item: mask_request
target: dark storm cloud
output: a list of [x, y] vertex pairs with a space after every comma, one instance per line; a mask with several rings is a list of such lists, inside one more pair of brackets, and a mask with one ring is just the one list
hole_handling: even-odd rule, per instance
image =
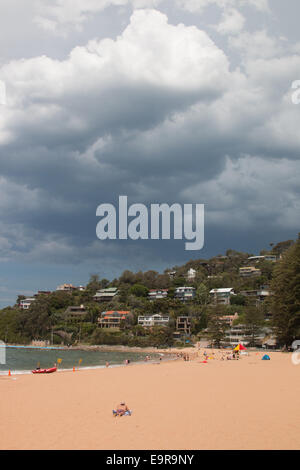
[[0, 247], [2, 259], [14, 259], [75, 264], [88, 263], [99, 257], [106, 269], [134, 266], [141, 268], [170, 261], [172, 265], [193, 255], [184, 251], [183, 243], [152, 242], [138, 243], [99, 242], [96, 238], [96, 207], [103, 202], [116, 203], [119, 195], [128, 195], [130, 202], [197, 202], [206, 204], [206, 252], [220, 251], [226, 246], [215, 233], [232, 233], [231, 247], [239, 246], [242, 239], [258, 248], [262, 233], [267, 241], [266, 226], [279, 235], [295, 229], [299, 213], [297, 182], [299, 178], [299, 108], [291, 104], [289, 85], [294, 79], [300, 64], [299, 56], [292, 54], [282, 57], [282, 48], [267, 37], [269, 48], [277, 57], [256, 57], [260, 47], [245, 56], [245, 36], [235, 40], [233, 48], [243, 51], [243, 69], [229, 72], [230, 60], [197, 27], [173, 26], [157, 11], [139, 11], [131, 18], [131, 23], [116, 40], [92, 41], [86, 46], [74, 49], [66, 60], [62, 61], [42, 57], [9, 63], [2, 67], [0, 77], [8, 83], [8, 107], [1, 111], [0, 129], [1, 213]]

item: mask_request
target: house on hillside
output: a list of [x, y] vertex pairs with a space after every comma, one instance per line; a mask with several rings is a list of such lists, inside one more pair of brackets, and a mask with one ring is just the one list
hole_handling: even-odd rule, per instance
[[71, 284], [68, 284], [67, 283], [57, 286], [56, 290], [59, 291], [71, 292], [76, 290], [77, 288]]
[[232, 295], [235, 295], [233, 288], [215, 288], [210, 291], [210, 296], [213, 304], [216, 305], [222, 304], [225, 305], [230, 305], [230, 299]]
[[196, 275], [197, 271], [195, 269], [191, 268], [190, 268], [187, 273], [186, 278], [187, 280], [192, 281], [196, 278]]
[[261, 286], [259, 290], [256, 289], [252, 290], [244, 290], [239, 293], [248, 299], [248, 304], [259, 306], [257, 305], [261, 304], [268, 297], [272, 294], [270, 290], [269, 291], [269, 286]]
[[261, 270], [253, 267], [251, 266], [246, 266], [248, 267], [243, 267], [239, 268], [239, 275], [243, 277], [247, 277], [260, 276], [261, 274]]
[[151, 315], [144, 315], [138, 316], [138, 325], [140, 325], [146, 328], [148, 327], [159, 326], [167, 326], [169, 322], [169, 316], [160, 314], [155, 314]]
[[33, 295], [36, 297], [39, 295], [49, 295], [53, 292], [49, 291], [38, 291], [37, 294]]
[[191, 319], [189, 316], [185, 315], [180, 315], [182, 316], [178, 316], [176, 320], [176, 331], [174, 336], [178, 337], [183, 336], [189, 336], [191, 333]]
[[101, 290], [97, 291], [96, 293], [93, 297], [94, 300], [98, 302], [100, 302], [111, 301], [118, 293], [118, 289], [113, 287], [111, 288], [99, 289]]
[[[233, 325], [226, 331], [226, 335], [223, 342], [228, 343], [233, 347], [240, 343], [246, 346], [252, 342], [252, 337], [248, 330], [246, 326], [242, 324], [236, 324], [238, 325]], [[271, 329], [264, 326], [255, 336], [255, 346], [261, 346], [265, 343], [267, 335], [270, 335]]]
[[70, 306], [66, 309], [65, 314], [66, 321], [67, 320], [84, 321], [86, 318], [88, 314], [88, 312], [84, 306], [85, 305], [82, 305], [78, 306]]
[[24, 310], [28, 310], [33, 302], [36, 300], [35, 297], [29, 297], [22, 300], [20, 300], [19, 307]]
[[232, 327], [234, 321], [238, 319], [239, 316], [237, 312], [236, 312], [232, 315], [224, 315], [220, 317], [221, 320], [230, 327]]
[[276, 255], [271, 254], [268, 254], [264, 255], [254, 256], [248, 257], [248, 261], [256, 263], [260, 261], [269, 261], [276, 262], [278, 258], [277, 257]]
[[169, 275], [169, 277], [173, 279], [176, 275], [176, 271], [166, 271], [165, 273]]
[[276, 262], [278, 259], [276, 255], [268, 254], [266, 255], [264, 255], [264, 259], [267, 261]]
[[182, 286], [184, 287], [179, 287], [175, 289], [174, 296], [177, 299], [181, 300], [182, 302], [186, 302], [192, 300], [195, 296], [195, 288], [186, 286]]
[[148, 296], [149, 300], [155, 300], [167, 298], [168, 294], [168, 289], [164, 289], [158, 290], [153, 289], [149, 291]]
[[98, 318], [98, 326], [101, 328], [111, 328], [120, 329], [122, 326], [122, 322], [128, 322], [132, 315], [129, 311], [106, 311], [101, 313], [101, 314]]

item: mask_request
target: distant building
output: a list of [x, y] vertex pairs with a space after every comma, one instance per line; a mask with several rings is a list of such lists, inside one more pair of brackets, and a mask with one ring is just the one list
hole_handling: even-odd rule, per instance
[[253, 290], [244, 290], [240, 292], [240, 296], [241, 295], [247, 298], [247, 304], [256, 305], [257, 303], [257, 290], [255, 289]]
[[232, 295], [235, 295], [233, 288], [215, 288], [210, 291], [210, 296], [212, 300], [212, 302], [216, 305], [221, 304], [225, 305], [229, 305], [230, 303], [230, 299]]
[[169, 271], [165, 274], [168, 274], [170, 278], [174, 278], [176, 275], [176, 271]]
[[138, 317], [138, 324], [144, 327], [163, 326], [167, 326], [169, 322], [169, 316], [160, 314], [156, 314], [152, 315], [142, 315]]
[[98, 326], [101, 328], [111, 328], [120, 329], [121, 327], [121, 322], [127, 322], [131, 316], [131, 315], [130, 311], [106, 311], [101, 313], [101, 314], [98, 318]]
[[236, 312], [232, 315], [225, 315], [220, 317], [221, 320], [230, 327], [232, 327], [234, 321], [238, 319], [239, 316], [237, 312]]
[[265, 255], [264, 258], [267, 261], [276, 262], [278, 258], [276, 257], [278, 256], [274, 255], [268, 254], [269, 255]]
[[245, 333], [245, 326], [240, 324], [238, 325], [233, 325], [226, 331], [226, 335], [224, 339], [225, 342], [230, 344], [231, 346], [235, 346], [240, 343], [244, 345], [247, 345], [249, 340], [246, 336]]
[[[229, 343], [233, 347], [240, 343], [246, 346], [252, 341], [252, 338], [248, 331], [246, 326], [242, 324], [233, 325], [226, 331], [226, 335], [224, 341], [225, 343]], [[264, 327], [255, 336], [255, 346], [262, 346], [265, 341], [266, 335], [270, 335], [271, 329]]]
[[247, 266], [249, 267], [243, 267], [239, 268], [239, 275], [243, 277], [247, 277], [260, 276], [261, 274], [261, 270], [259, 269], [257, 269], [251, 266]]
[[168, 294], [168, 289], [155, 290], [153, 289], [149, 291], [148, 297], [150, 300], [154, 300], [167, 298]]
[[254, 305], [258, 306], [260, 303], [265, 302], [263, 301], [273, 293], [269, 290], [269, 286], [261, 286], [260, 289], [248, 290], [244, 290], [239, 293], [248, 299], [248, 303]]
[[93, 297], [94, 300], [98, 302], [100, 302], [111, 301], [118, 293], [118, 289], [116, 288], [107, 288], [103, 289], [100, 289]]
[[49, 295], [53, 292], [49, 291], [38, 291], [37, 295], [36, 293], [35, 296], [35, 297], [39, 295]]
[[194, 269], [192, 268], [191, 267], [188, 271], [186, 276], [187, 280], [191, 281], [195, 279], [196, 277], [196, 273], [198, 272]]
[[267, 255], [253, 256], [249, 257], [248, 260], [250, 262], [257, 262], [265, 260], [268, 261], [276, 262], [278, 258], [277, 257], [276, 255], [270, 254], [265, 254]]
[[271, 295], [272, 295], [272, 292], [270, 291], [268, 286], [261, 286], [260, 290], [257, 291], [257, 295], [259, 302], [263, 302], [265, 299]]
[[191, 300], [195, 297], [195, 288], [191, 287], [183, 286], [185, 287], [180, 287], [176, 288], [174, 293], [174, 297], [184, 302]]
[[187, 335], [188, 337], [191, 333], [191, 318], [188, 316], [178, 316], [176, 320], [176, 332], [181, 334], [180, 335]]
[[70, 292], [76, 290], [77, 288], [71, 284], [65, 284], [67, 283], [60, 285], [55, 289], [58, 291], [65, 291]]
[[65, 318], [68, 320], [72, 320], [81, 321], [85, 319], [88, 313], [88, 312], [84, 306], [85, 305], [81, 305], [79, 306], [70, 306], [66, 309], [65, 314]]
[[250, 256], [252, 257], [248, 257], [248, 261], [251, 262], [257, 262], [262, 261], [266, 258], [263, 256]]
[[29, 309], [32, 303], [36, 300], [35, 297], [29, 297], [22, 300], [20, 300], [19, 307], [24, 310], [25, 310]]

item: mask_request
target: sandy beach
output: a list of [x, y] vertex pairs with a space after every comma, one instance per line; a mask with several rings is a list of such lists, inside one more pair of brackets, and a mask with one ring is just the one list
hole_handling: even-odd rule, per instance
[[[292, 364], [291, 355], [277, 352], [270, 352], [271, 361], [261, 361], [262, 353], [251, 352], [239, 360], [208, 359], [208, 364], [201, 363], [203, 356], [190, 361], [177, 360], [163, 362], [159, 364], [139, 364], [114, 368], [60, 372], [48, 375], [16, 375], [0, 377], [1, 400], [0, 405], [0, 449], [105, 449], [109, 450], [172, 449], [176, 450], [203, 449], [300, 449], [300, 367]], [[112, 418], [112, 409], [123, 399], [133, 411], [132, 417]]]

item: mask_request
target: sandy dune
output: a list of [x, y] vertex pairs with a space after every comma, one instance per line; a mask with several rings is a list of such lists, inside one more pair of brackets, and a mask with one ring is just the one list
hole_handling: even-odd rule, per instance
[[[156, 364], [145, 364], [116, 368], [62, 372], [41, 376], [27, 375], [0, 378], [1, 401], [0, 406], [0, 449], [174, 449], [182, 450], [193, 449], [300, 449], [300, 367], [292, 364], [290, 354], [270, 353], [271, 361], [261, 361], [262, 354], [251, 352], [249, 357], [244, 357], [238, 361], [209, 360], [207, 365], [200, 363], [200, 359], [188, 362], [181, 360]], [[133, 413], [132, 417], [112, 418], [112, 410], [121, 400], [126, 400]]]

